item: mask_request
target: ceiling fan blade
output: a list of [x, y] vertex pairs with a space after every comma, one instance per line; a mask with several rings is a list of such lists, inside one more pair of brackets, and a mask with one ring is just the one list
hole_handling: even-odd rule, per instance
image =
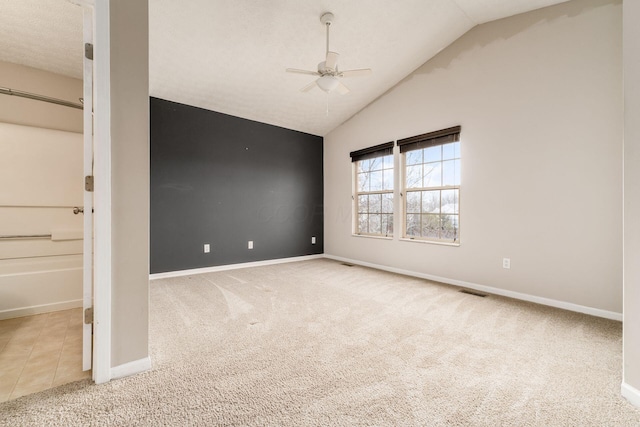
[[336, 69], [337, 62], [339, 55], [338, 53], [334, 52], [328, 51], [326, 57], [325, 63], [325, 67], [329, 69], [334, 70]]
[[299, 69], [288, 68], [287, 67], [286, 72], [293, 73], [309, 75], [313, 75], [316, 76], [321, 75], [316, 71], [303, 70]]
[[301, 92], [307, 92], [314, 88], [317, 84], [315, 80], [309, 84], [305, 86], [300, 89]]
[[340, 95], [344, 95], [350, 92], [350, 89], [340, 82], [336, 88], [336, 90]]
[[368, 75], [372, 73], [372, 69], [353, 69], [355, 70], [350, 70], [342, 71], [337, 75], [340, 77], [353, 77], [364, 76]]

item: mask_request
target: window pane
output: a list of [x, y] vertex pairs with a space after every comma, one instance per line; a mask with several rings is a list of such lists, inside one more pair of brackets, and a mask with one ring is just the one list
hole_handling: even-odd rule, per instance
[[442, 146], [443, 150], [443, 160], [447, 160], [455, 158], [455, 143], [448, 143], [450, 144], [445, 144]]
[[421, 193], [414, 191], [412, 192], [406, 192], [406, 213], [420, 213], [421, 209]]
[[424, 163], [431, 162], [442, 161], [442, 146], [440, 145], [436, 145], [438, 146], [429, 147], [423, 150], [425, 151], [424, 156]]
[[382, 157], [378, 157], [370, 159], [371, 164], [370, 169], [372, 171], [381, 170], [382, 168]]
[[368, 232], [372, 234], [380, 234], [381, 232], [381, 215], [379, 214], [370, 214], [369, 217], [369, 228]]
[[393, 233], [393, 215], [389, 214], [390, 215], [384, 215], [383, 213], [382, 218], [381, 231], [383, 235], [392, 235]]
[[440, 191], [426, 191], [422, 192], [422, 213], [429, 213], [440, 214]]
[[455, 142], [454, 144], [455, 158], [461, 158], [460, 151], [460, 142]]
[[455, 160], [455, 184], [453, 185], [457, 185], [459, 186], [461, 182], [461, 175], [460, 160], [458, 159], [459, 160]]
[[379, 191], [383, 189], [382, 182], [382, 172], [383, 171], [380, 170], [369, 173], [370, 185], [369, 191]]
[[393, 169], [394, 165], [393, 159], [393, 155], [387, 155], [382, 158], [383, 162], [383, 168], [388, 169]]
[[418, 188], [422, 187], [422, 165], [415, 165], [413, 166], [407, 166], [406, 174], [406, 188]]
[[441, 238], [444, 239], [454, 241], [458, 239], [458, 219], [459, 219], [458, 215], [442, 215], [442, 233]]
[[370, 165], [370, 159], [365, 159], [367, 160], [361, 160], [357, 162], [358, 172], [358, 173], [367, 172], [369, 171]]
[[424, 165], [424, 187], [438, 187], [442, 185], [442, 163], [438, 162], [436, 163], [429, 163]]
[[368, 231], [368, 214], [359, 214], [358, 217], [358, 233], [367, 233]]
[[368, 174], [364, 173], [360, 173], [359, 172], [357, 180], [358, 178], [357, 188], [358, 186], [358, 192], [365, 192], [369, 190], [369, 179]]
[[443, 186], [450, 186], [457, 185], [456, 178], [456, 173], [457, 163], [459, 163], [459, 160], [451, 160], [442, 162], [443, 168]]
[[361, 213], [366, 213], [369, 211], [368, 206], [368, 196], [366, 195], [359, 195], [358, 198], [358, 212]]
[[440, 224], [440, 216], [438, 215], [426, 214], [422, 216], [422, 225], [421, 232], [423, 237], [432, 238], [439, 238]]
[[387, 213], [392, 214], [393, 212], [393, 194], [383, 194], [382, 197], [382, 205], [381, 212], [383, 213]]
[[[393, 232], [393, 214], [394, 206], [393, 193], [389, 193], [394, 190], [394, 154], [371, 158], [356, 162], [356, 200], [357, 206], [353, 209], [357, 209], [356, 218], [356, 233], [375, 235], [388, 235]], [[421, 179], [421, 174], [417, 177]]]
[[369, 213], [380, 213], [381, 211], [381, 203], [382, 195], [380, 194], [377, 194], [373, 195], [369, 195]]
[[406, 235], [409, 237], [420, 237], [420, 214], [406, 214]]
[[383, 172], [383, 189], [386, 190], [393, 190], [394, 184], [393, 173], [393, 169], [385, 169]]
[[405, 153], [405, 157], [406, 165], [413, 165], [422, 163], [422, 158], [423, 150], [412, 150], [414, 151], [409, 151]]
[[442, 190], [442, 202], [441, 212], [445, 214], [455, 214], [459, 213], [459, 209], [458, 200], [459, 195], [458, 194], [459, 190]]

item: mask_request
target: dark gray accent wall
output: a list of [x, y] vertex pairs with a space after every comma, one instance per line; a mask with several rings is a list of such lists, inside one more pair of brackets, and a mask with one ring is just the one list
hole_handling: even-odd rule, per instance
[[[151, 185], [150, 239], [151, 243], [150, 272], [155, 273], [323, 253], [323, 137], [316, 136], [151, 97], [150, 101]], [[205, 243], [211, 244], [211, 253], [203, 253]], [[248, 241], [254, 241], [254, 249], [248, 249]], [[312, 236], [316, 238], [316, 245], [311, 243]]]

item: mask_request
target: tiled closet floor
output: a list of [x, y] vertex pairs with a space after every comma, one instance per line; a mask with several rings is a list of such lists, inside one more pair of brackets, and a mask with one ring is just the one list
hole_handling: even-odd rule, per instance
[[91, 371], [82, 372], [82, 308], [66, 310], [0, 321], [0, 402], [5, 401], [67, 383], [91, 377]]

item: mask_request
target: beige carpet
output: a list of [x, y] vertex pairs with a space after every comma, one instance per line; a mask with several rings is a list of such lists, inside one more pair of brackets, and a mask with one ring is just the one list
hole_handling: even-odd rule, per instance
[[418, 426], [640, 426], [640, 411], [620, 397], [621, 369], [621, 323], [492, 296], [482, 298], [461, 293], [453, 287], [326, 260], [316, 260], [151, 282], [151, 353], [154, 367], [152, 371], [99, 386], [79, 382], [0, 404], [0, 425], [21, 426], [131, 425]]

